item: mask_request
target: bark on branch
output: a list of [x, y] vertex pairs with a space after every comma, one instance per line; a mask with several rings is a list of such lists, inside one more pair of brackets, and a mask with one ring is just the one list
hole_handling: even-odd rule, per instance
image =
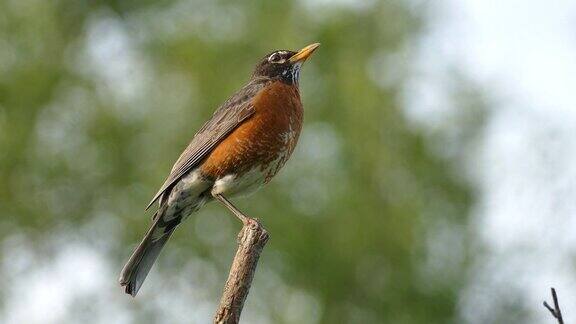
[[238, 235], [238, 248], [232, 264], [230, 272], [224, 288], [220, 303], [214, 319], [214, 324], [235, 324], [239, 323], [240, 315], [249, 291], [259, 258], [262, 251], [269, 238], [268, 232], [264, 229], [258, 221], [254, 219], [250, 219], [244, 225]]

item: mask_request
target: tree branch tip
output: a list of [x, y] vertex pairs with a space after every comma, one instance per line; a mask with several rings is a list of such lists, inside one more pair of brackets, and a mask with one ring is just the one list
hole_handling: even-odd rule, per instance
[[558, 324], [562, 324], [564, 323], [557, 296], [555, 288], [551, 288], [551, 292], [553, 300], [554, 305], [553, 309], [545, 300], [543, 303], [544, 307], [548, 309], [548, 310], [553, 316], [553, 317], [557, 319], [558, 323]]
[[545, 301], [543, 302], [543, 306], [547, 308], [552, 314], [555, 318], [556, 316], [556, 314], [554, 309]]
[[257, 219], [247, 218], [237, 236], [238, 248], [232, 263], [231, 267], [213, 323], [220, 324], [238, 324], [244, 304], [251, 286], [260, 255], [270, 236], [268, 232]]

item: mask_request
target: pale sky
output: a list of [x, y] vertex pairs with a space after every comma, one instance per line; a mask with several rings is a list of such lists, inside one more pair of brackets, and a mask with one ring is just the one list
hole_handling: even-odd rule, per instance
[[549, 289], [552, 285], [558, 289], [565, 318], [576, 320], [576, 283], [575, 270], [571, 263], [576, 250], [576, 2], [568, 0], [543, 1], [446, 0], [436, 2], [431, 18], [433, 23], [426, 36], [418, 42], [419, 54], [418, 78], [407, 88], [407, 93], [420, 93], [422, 100], [406, 99], [408, 117], [424, 128], [434, 129], [438, 123], [463, 108], [450, 101], [443, 85], [455, 69], [486, 90], [492, 104], [489, 108], [487, 126], [482, 132], [477, 147], [469, 148], [471, 153], [465, 166], [480, 194], [473, 212], [473, 222], [489, 254], [477, 261], [461, 299], [460, 314], [465, 323], [493, 323], [504, 305], [518, 302], [533, 313], [532, 323], [551, 322], [552, 318], [541, 305], [543, 299], [551, 300]]

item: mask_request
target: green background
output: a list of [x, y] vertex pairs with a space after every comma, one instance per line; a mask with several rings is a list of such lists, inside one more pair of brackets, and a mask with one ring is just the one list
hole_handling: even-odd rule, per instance
[[[261, 220], [272, 236], [262, 256], [243, 318], [248, 323], [458, 323], [458, 296], [470, 264], [472, 235], [467, 226], [473, 192], [455, 167], [456, 161], [437, 154], [442, 139], [434, 132], [425, 133], [405, 120], [402, 104], [403, 90], [412, 66], [411, 45], [426, 28], [426, 5], [395, 1], [342, 4], [277, 1], [0, 1], [0, 229], [2, 253], [0, 311], [9, 322], [25, 290], [35, 291], [54, 312], [44, 322], [73, 323], [207, 323], [211, 318], [228, 272], [240, 224], [220, 205], [211, 203], [181, 226], [169, 243], [136, 299], [123, 294], [116, 281], [121, 267], [149, 225], [150, 215], [143, 210], [194, 133], [221, 103], [247, 81], [254, 65], [265, 54], [276, 49], [298, 49], [315, 41], [323, 44], [302, 69], [300, 86], [305, 108], [305, 125], [295, 155], [269, 186], [236, 204], [248, 214]], [[465, 123], [464, 141], [482, 125], [481, 99], [464, 79], [453, 92], [466, 114], [450, 123]], [[445, 228], [456, 229], [459, 237], [442, 236]]]

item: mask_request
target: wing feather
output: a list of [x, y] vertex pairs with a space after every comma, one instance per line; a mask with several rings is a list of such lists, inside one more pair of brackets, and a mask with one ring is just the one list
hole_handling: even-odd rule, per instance
[[253, 115], [255, 111], [252, 102], [255, 96], [265, 87], [269, 80], [267, 79], [254, 79], [229, 99], [215, 111], [211, 119], [206, 122], [194, 136], [192, 140], [176, 162], [173, 167], [170, 174], [154, 197], [147, 206], [146, 211], [155, 202], [159, 199], [161, 195], [188, 172], [195, 167], [213, 150], [215, 146], [244, 121]]

